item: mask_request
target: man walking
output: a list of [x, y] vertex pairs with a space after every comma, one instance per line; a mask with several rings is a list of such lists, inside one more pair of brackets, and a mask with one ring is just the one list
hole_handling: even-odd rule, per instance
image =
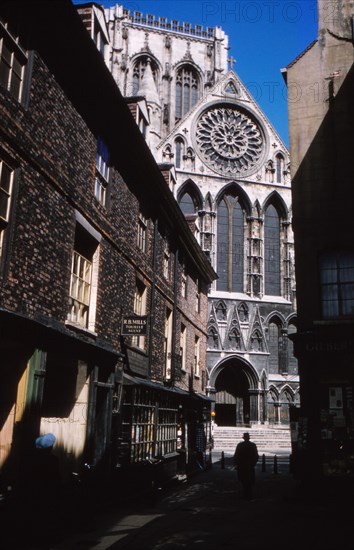
[[243, 490], [243, 497], [247, 500], [251, 499], [252, 495], [252, 489], [255, 479], [255, 466], [259, 458], [258, 452], [256, 444], [250, 441], [250, 436], [247, 431], [243, 436], [244, 441], [237, 444], [234, 456], [234, 463], [237, 469], [238, 474], [238, 478], [241, 483]]

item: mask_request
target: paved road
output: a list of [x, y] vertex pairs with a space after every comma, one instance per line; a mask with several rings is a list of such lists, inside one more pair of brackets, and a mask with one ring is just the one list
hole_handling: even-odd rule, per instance
[[[349, 493], [349, 504], [338, 497], [338, 492], [319, 494], [304, 493], [290, 474], [287, 457], [279, 458], [277, 475], [273, 473], [273, 461], [268, 458], [266, 472], [262, 471], [262, 462], [257, 466], [254, 499], [250, 501], [243, 501], [233, 468], [231, 456], [226, 455], [224, 469], [216, 455], [212, 469], [196, 475], [186, 482], [161, 493], [158, 499], [153, 502], [141, 498], [114, 509], [106, 510], [104, 514], [88, 517], [86, 522], [80, 524], [77, 534], [58, 535], [57, 542], [42, 546], [34, 541], [29, 545], [1, 547], [1, 550], [27, 549], [36, 550], [44, 548], [54, 550], [210, 550], [220, 549], [255, 550], [273, 548], [292, 550], [348, 550], [354, 549], [352, 525], [354, 508], [353, 500]], [[73, 525], [77, 529], [74, 510]], [[38, 517], [38, 533], [42, 527]]]
[[316, 548], [323, 550], [354, 549], [352, 527], [353, 503], [345, 504], [335, 495], [319, 496], [310, 494], [305, 497], [290, 473], [287, 460], [279, 459], [277, 475], [273, 473], [272, 461], [268, 462], [266, 471], [262, 472], [261, 462], [257, 467], [254, 497], [253, 501], [243, 501], [231, 458], [226, 456], [224, 470], [218, 460], [211, 469], [195, 476], [181, 486], [161, 495], [156, 503], [141, 502], [129, 505], [129, 509], [112, 511], [81, 534], [52, 547], [56, 550], [210, 550], [221, 549], [256, 550], [272, 548], [284, 548], [288, 550], [312, 550]]

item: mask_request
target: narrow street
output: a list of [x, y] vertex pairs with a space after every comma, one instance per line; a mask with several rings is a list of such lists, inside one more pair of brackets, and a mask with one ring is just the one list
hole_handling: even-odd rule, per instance
[[260, 460], [257, 467], [253, 501], [243, 501], [233, 468], [231, 455], [226, 455], [223, 469], [219, 455], [214, 457], [213, 467], [209, 470], [196, 475], [187, 482], [164, 491], [155, 503], [140, 499], [116, 510], [112, 509], [102, 517], [97, 517], [80, 532], [49, 547], [53, 550], [144, 550], [168, 550], [191, 549], [213, 550], [217, 548], [250, 550], [262, 548], [283, 547], [288, 550], [320, 548], [330, 550], [352, 548], [349, 536], [352, 532], [353, 502], [338, 498], [336, 491], [324, 495], [315, 494], [304, 496], [303, 491], [289, 472], [288, 459], [279, 457], [277, 473], [273, 473], [273, 460], [268, 458], [265, 473]]

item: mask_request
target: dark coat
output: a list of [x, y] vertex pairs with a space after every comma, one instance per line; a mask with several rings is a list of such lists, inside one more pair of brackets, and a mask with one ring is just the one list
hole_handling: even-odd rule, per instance
[[246, 440], [239, 443], [236, 448], [234, 456], [234, 463], [237, 469], [239, 481], [254, 481], [255, 475], [254, 468], [259, 458], [257, 447], [255, 443]]

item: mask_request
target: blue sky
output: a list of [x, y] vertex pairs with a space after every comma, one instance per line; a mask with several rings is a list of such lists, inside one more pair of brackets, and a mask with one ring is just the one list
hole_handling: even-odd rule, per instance
[[[136, 0], [117, 1], [105, 0], [96, 2], [108, 7], [118, 3], [129, 9], [177, 20], [198, 24], [208, 27], [221, 26], [229, 36], [230, 55], [236, 60], [233, 68], [252, 94], [284, 142], [288, 147], [287, 101], [285, 84], [280, 71], [301, 53], [317, 37], [317, 0]], [[74, 0], [75, 4], [85, 3], [81, 0]]]

